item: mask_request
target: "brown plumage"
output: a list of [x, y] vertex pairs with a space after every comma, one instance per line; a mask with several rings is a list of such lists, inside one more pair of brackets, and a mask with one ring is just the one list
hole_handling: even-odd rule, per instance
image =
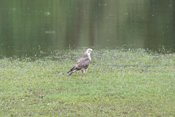
[[83, 57], [80, 58], [75, 65], [71, 70], [66, 73], [69, 75], [70, 75], [76, 71], [81, 70], [83, 75], [84, 73], [86, 75], [88, 68], [89, 65], [91, 61], [91, 57], [90, 54], [92, 51], [92, 49], [88, 48], [90, 49], [87, 49], [83, 56]]

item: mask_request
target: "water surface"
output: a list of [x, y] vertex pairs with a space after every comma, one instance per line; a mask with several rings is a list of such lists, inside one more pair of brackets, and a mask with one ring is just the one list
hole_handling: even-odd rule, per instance
[[12, 0], [1, 0], [0, 3], [0, 57], [4, 56], [8, 57], [13, 56], [34, 56], [43, 53], [51, 54], [55, 50], [59, 50], [71, 48], [91, 47], [95, 49], [110, 48], [108, 49], [125, 48], [140, 48], [149, 49], [153, 51], [162, 51], [166, 50], [171, 52], [175, 52], [175, 0], [102, 0]]

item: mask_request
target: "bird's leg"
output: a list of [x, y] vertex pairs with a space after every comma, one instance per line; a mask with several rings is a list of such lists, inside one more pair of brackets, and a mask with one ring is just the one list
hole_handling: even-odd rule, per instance
[[81, 70], [82, 73], [82, 77], [84, 75], [83, 70]]
[[89, 68], [85, 69], [85, 76], [86, 76], [88, 69]]
[[83, 72], [86, 77], [86, 71], [87, 70], [83, 69]]

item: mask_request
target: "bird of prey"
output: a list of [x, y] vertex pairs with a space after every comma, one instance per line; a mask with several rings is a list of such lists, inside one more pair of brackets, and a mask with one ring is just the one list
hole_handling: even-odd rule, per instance
[[89, 48], [88, 48], [84, 54], [83, 57], [80, 58], [75, 65], [71, 70], [66, 73], [69, 75], [70, 75], [76, 71], [81, 70], [82, 74], [84, 75], [85, 74], [86, 75], [88, 68], [89, 65], [91, 61], [91, 57], [90, 54], [93, 50]]

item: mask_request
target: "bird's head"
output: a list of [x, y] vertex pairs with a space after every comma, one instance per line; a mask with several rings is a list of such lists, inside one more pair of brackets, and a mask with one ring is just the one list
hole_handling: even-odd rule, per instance
[[90, 48], [89, 48], [85, 51], [90, 54], [93, 50]]

